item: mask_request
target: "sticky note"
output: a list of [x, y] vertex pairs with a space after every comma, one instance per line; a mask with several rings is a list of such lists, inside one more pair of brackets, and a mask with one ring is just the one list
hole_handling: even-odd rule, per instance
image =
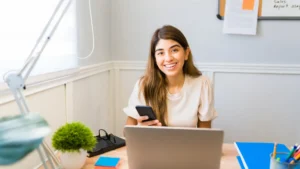
[[96, 161], [95, 166], [111, 167], [116, 167], [118, 164], [120, 160], [120, 158], [116, 157], [110, 157], [100, 156], [100, 158]]
[[245, 10], [253, 10], [254, 8], [254, 6], [255, 0], [243, 0], [243, 2], [242, 9]]

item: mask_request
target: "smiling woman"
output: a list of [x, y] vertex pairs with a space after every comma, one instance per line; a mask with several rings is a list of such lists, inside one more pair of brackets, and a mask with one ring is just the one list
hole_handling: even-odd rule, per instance
[[[213, 91], [210, 80], [206, 77], [202, 75], [200, 71], [194, 66], [191, 49], [185, 37], [180, 30], [170, 25], [166, 25], [161, 28], [157, 29], [154, 33], [151, 41], [150, 52], [148, 59], [148, 65], [144, 76], [136, 82], [134, 89], [129, 99], [129, 104], [124, 110], [128, 117], [126, 125], [141, 125], [164, 126], [198, 127], [211, 128], [211, 122], [217, 115], [214, 106]], [[148, 117], [139, 116], [135, 108], [136, 105], [144, 105], [151, 106], [156, 114], [157, 120], [142, 122]]]
[[184, 49], [179, 43], [173, 40], [169, 40], [161, 39], [157, 44], [155, 51], [155, 56], [157, 65], [162, 72], [168, 77], [177, 76], [181, 77], [182, 80], [183, 78], [183, 72], [182, 70], [184, 63], [188, 58], [189, 52], [190, 52], [189, 48]]
[[[59, 1], [60, 0], [47, 0], [41, 1], [37, 0], [21, 1], [0, 1], [0, 19], [2, 23], [2, 26], [0, 30], [0, 43], [1, 47], [0, 56], [0, 83], [4, 82], [2, 76], [7, 72], [13, 70], [17, 70], [21, 68], [25, 62], [36, 42], [46, 24]], [[72, 3], [62, 20], [50, 42], [48, 44], [42, 54], [41, 57], [31, 75], [36, 75], [72, 68], [78, 65], [76, 56], [77, 51], [76, 44], [77, 46], [76, 16], [76, 3]]]

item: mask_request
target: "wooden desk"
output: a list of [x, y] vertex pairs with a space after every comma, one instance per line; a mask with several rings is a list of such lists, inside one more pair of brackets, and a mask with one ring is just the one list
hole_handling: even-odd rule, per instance
[[[222, 149], [223, 154], [221, 160], [221, 165], [220, 169], [240, 169], [240, 167], [239, 165], [236, 157], [238, 154], [233, 144], [223, 144], [223, 151]], [[86, 163], [82, 169], [94, 169], [94, 165], [100, 156], [120, 157], [122, 160], [122, 164], [120, 169], [129, 169], [128, 166], [127, 156], [126, 147], [124, 147], [108, 152], [91, 158], [87, 158], [87, 159]]]

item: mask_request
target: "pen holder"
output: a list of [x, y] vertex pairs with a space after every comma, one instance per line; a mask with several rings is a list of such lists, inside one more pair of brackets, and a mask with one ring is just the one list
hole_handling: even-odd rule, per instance
[[[291, 163], [285, 161], [289, 154], [290, 153], [278, 152], [277, 151], [275, 159], [274, 157], [273, 159], [273, 153], [270, 154], [270, 169], [300, 169], [300, 161], [297, 162], [293, 164], [289, 164]], [[277, 159], [279, 158], [280, 160]]]

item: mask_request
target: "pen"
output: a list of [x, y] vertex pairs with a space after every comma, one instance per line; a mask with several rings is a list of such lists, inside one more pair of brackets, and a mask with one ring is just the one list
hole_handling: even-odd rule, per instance
[[286, 157], [286, 162], [289, 162], [289, 160], [293, 155], [293, 154], [295, 151], [297, 147], [297, 145], [294, 145], [289, 154], [287, 158]]
[[290, 163], [290, 164], [294, 164], [298, 159], [299, 161], [300, 155], [299, 153], [294, 159], [293, 157], [293, 159]]
[[273, 158], [277, 157], [276, 156], [276, 152], [277, 144], [275, 141], [274, 145], [273, 154]]
[[298, 152], [300, 149], [300, 145], [296, 148], [295, 152]]

